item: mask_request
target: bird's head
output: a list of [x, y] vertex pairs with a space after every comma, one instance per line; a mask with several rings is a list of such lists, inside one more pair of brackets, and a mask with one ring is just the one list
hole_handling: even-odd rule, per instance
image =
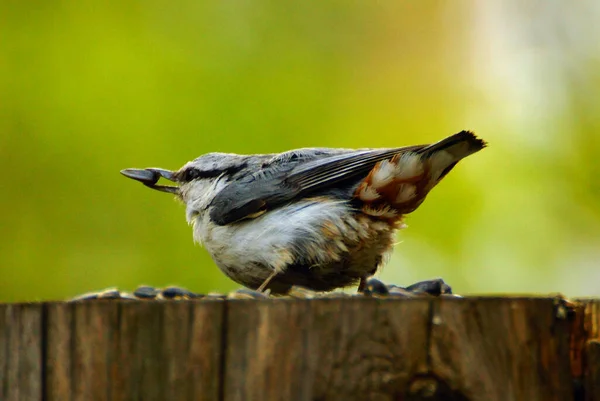
[[[186, 204], [186, 217], [188, 222], [192, 222], [196, 216], [206, 211], [212, 201], [229, 180], [244, 172], [249, 160], [248, 156], [224, 153], [208, 153], [197, 158], [175, 171], [158, 168], [148, 168], [142, 169], [130, 168], [120, 171], [124, 176], [139, 181], [147, 187], [163, 192], [174, 194]], [[157, 182], [162, 178], [170, 181], [176, 185], [162, 185]]]

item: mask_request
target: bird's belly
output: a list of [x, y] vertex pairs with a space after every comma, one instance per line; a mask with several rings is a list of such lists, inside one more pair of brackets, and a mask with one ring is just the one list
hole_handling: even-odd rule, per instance
[[195, 224], [194, 233], [196, 240], [202, 242], [220, 269], [233, 280], [250, 288], [257, 288], [275, 272], [280, 273], [272, 280], [274, 286], [300, 285], [319, 291], [325, 291], [354, 284], [360, 278], [376, 269], [385, 253], [391, 250], [395, 228], [393, 224], [353, 211], [347, 202], [317, 198], [309, 199], [270, 211], [257, 218], [230, 225], [218, 226], [208, 221], [208, 214]]

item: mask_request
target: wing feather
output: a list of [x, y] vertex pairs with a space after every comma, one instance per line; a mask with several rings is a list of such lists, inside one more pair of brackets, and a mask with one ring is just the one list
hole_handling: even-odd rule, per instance
[[242, 179], [229, 183], [215, 198], [211, 204], [210, 218], [217, 224], [222, 225], [229, 224], [277, 207], [294, 200], [313, 194], [321, 189], [331, 189], [361, 175], [366, 176], [378, 162], [390, 158], [399, 153], [422, 149], [425, 145], [388, 149], [378, 149], [351, 151], [341, 154], [327, 155], [307, 161], [303, 161], [293, 168], [286, 168], [272, 171], [267, 174], [261, 174], [250, 179]]
[[325, 190], [340, 189], [353, 180], [360, 181], [361, 177], [366, 177], [378, 162], [406, 152], [414, 152], [428, 158], [442, 151], [446, 152], [444, 165], [439, 177], [443, 177], [459, 160], [484, 148], [487, 144], [469, 131], [462, 131], [431, 145], [421, 145], [384, 149], [345, 150], [341, 149], [300, 149], [276, 156], [265, 168], [257, 166], [257, 170], [228, 184], [215, 198], [211, 204], [210, 218], [217, 224], [224, 225], [243, 219], [255, 217], [266, 211], [290, 202]]
[[313, 190], [325, 186], [329, 186], [334, 183], [339, 182], [357, 175], [366, 174], [380, 161], [388, 159], [397, 154], [409, 151], [416, 151], [425, 147], [425, 145], [419, 145], [415, 146], [387, 149], [378, 149], [352, 152], [347, 154], [334, 156], [312, 161], [299, 166], [290, 172], [289, 176], [284, 180], [287, 184], [298, 188], [302, 191]]

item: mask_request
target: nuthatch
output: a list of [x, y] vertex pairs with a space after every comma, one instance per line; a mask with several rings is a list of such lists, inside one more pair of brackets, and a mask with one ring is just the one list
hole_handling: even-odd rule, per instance
[[[392, 148], [370, 149], [305, 148], [277, 154], [242, 155], [223, 153], [208, 153], [186, 164], [177, 171], [154, 168], [121, 170], [122, 174], [156, 190], [174, 194], [186, 204], [186, 219], [193, 227], [193, 238], [206, 248], [219, 268], [231, 279], [251, 289], [270, 289], [273, 294], [287, 293], [293, 285], [317, 291], [326, 291], [361, 283], [378, 270], [392, 251], [396, 229], [404, 228], [403, 217], [417, 208], [432, 188], [462, 159], [484, 148], [487, 144], [469, 131], [462, 131], [434, 144]], [[158, 185], [160, 177], [175, 182], [177, 186]]]

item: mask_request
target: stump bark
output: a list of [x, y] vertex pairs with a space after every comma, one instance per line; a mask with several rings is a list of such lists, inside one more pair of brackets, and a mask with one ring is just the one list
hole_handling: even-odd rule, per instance
[[362, 296], [318, 299], [151, 301], [104, 300], [68, 303], [0, 304], [0, 401], [57, 400], [362, 400], [551, 401], [600, 401], [600, 300], [588, 299], [571, 304], [559, 298], [518, 298], [504, 297], [381, 299]]

